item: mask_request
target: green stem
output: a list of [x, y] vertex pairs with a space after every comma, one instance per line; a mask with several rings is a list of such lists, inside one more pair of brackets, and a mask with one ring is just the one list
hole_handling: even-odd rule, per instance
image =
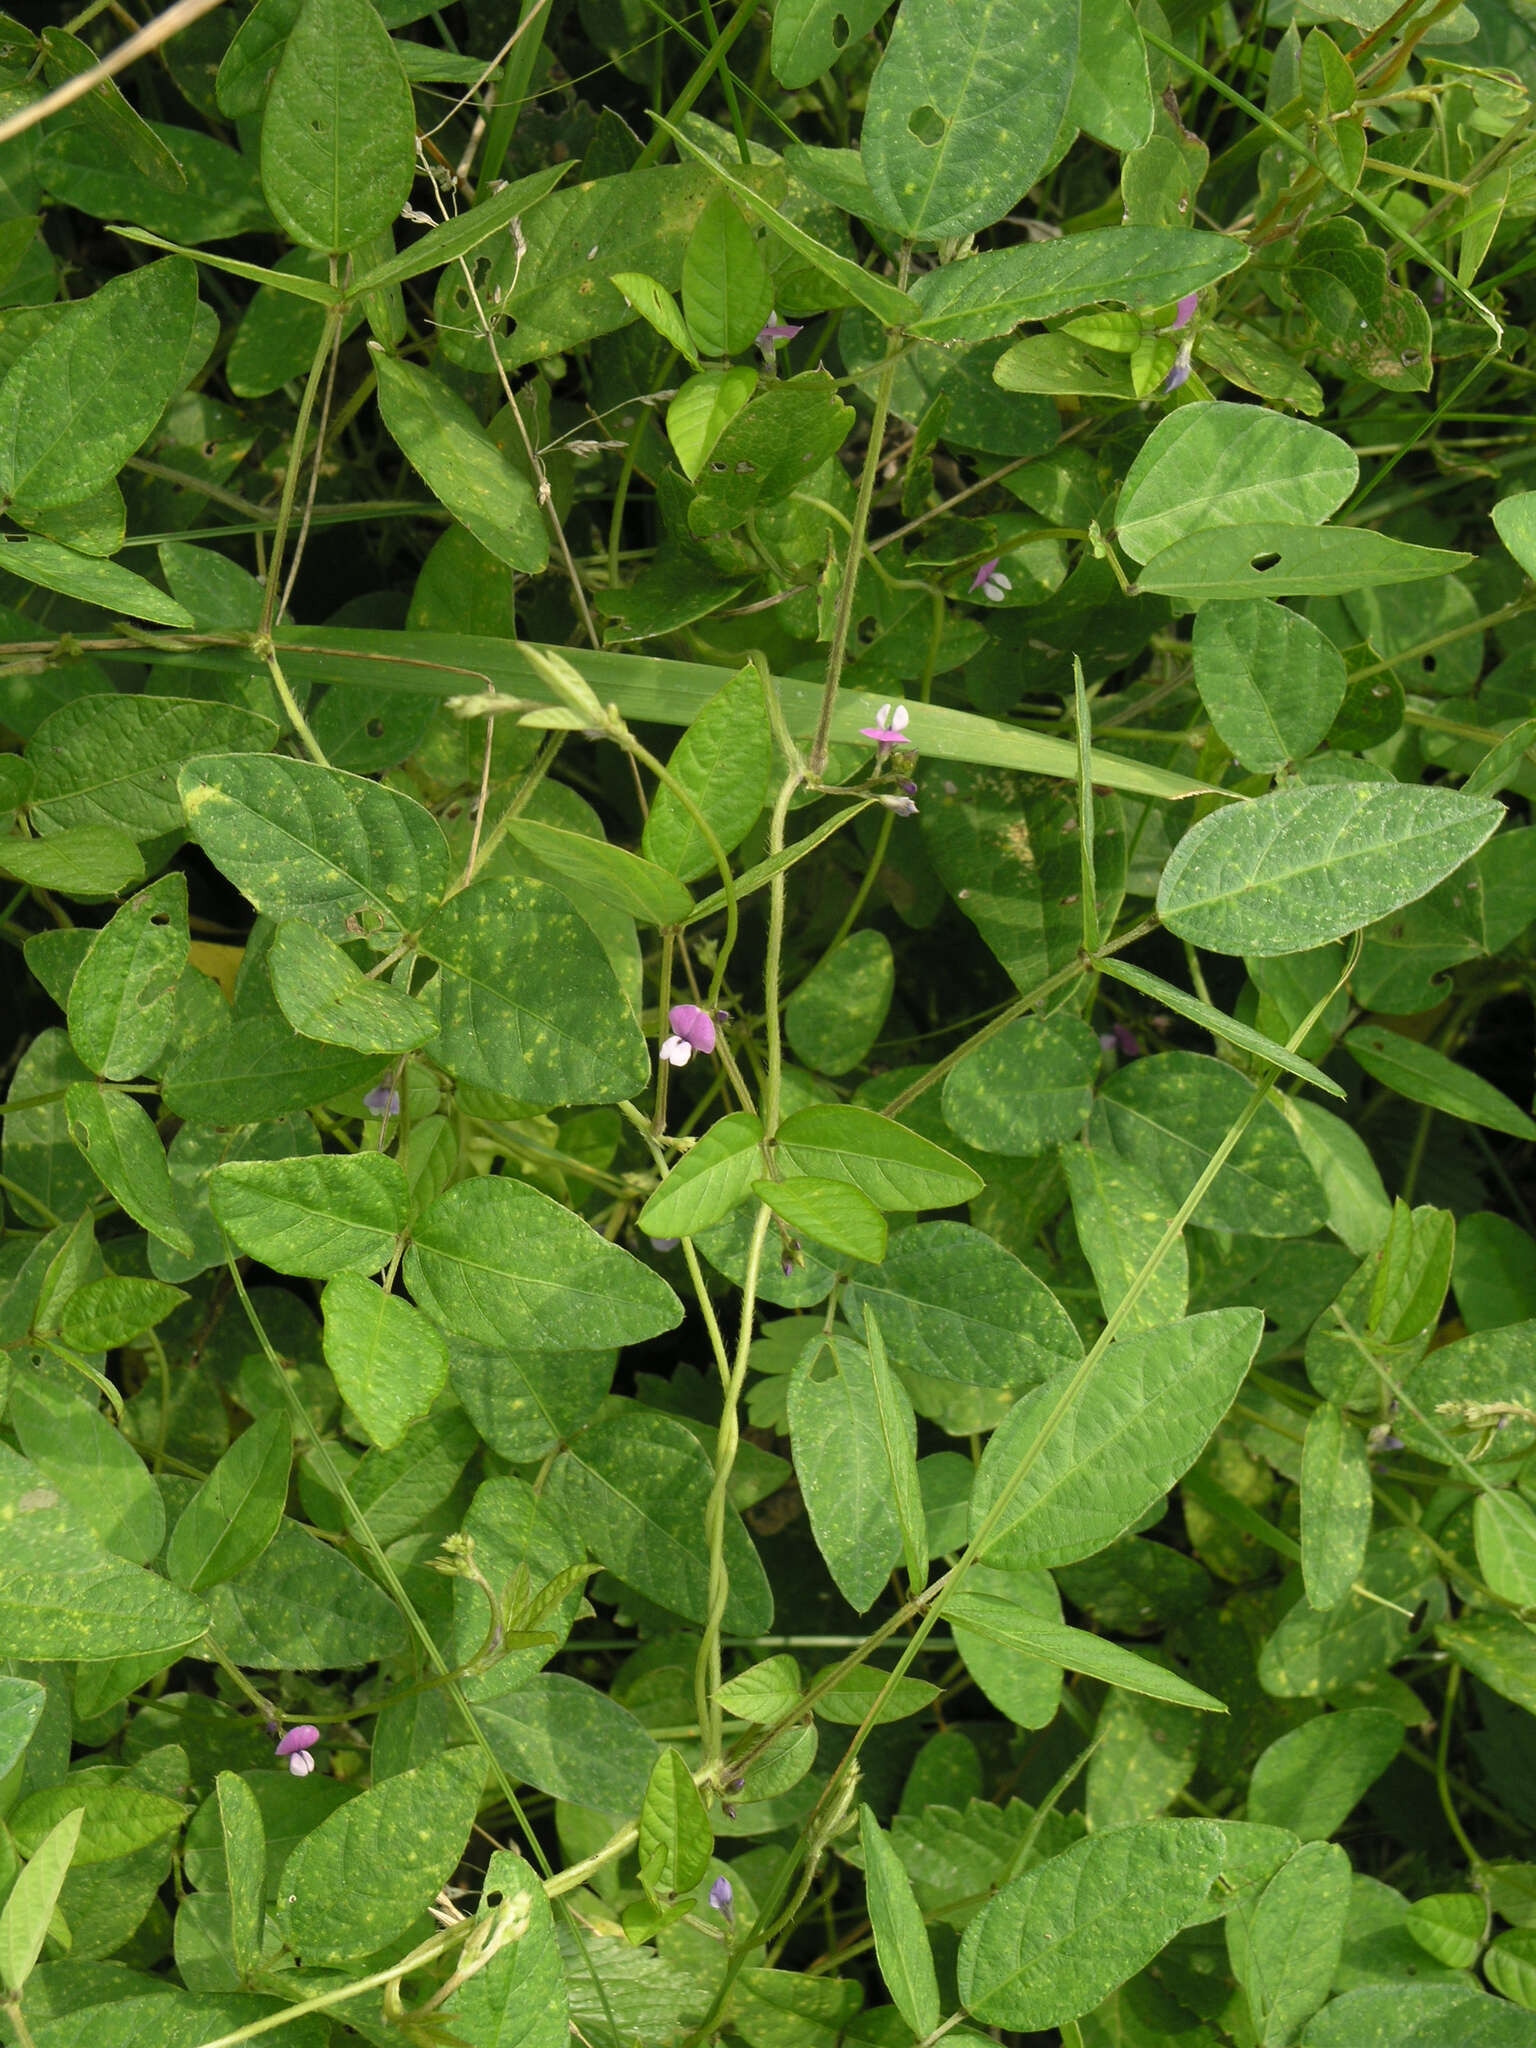
[[259, 631], [261, 640], [269, 642], [276, 620], [282, 585], [283, 556], [299, 482], [311, 414], [341, 321], [341, 309], [334, 307], [327, 309], [324, 327], [306, 382], [298, 412], [274, 530]]
[[[759, 0], [741, 0], [737, 9], [713, 45], [702, 58], [669, 109], [668, 119], [675, 124], [691, 109], [716, 69], [723, 64], [730, 50], [749, 25], [758, 9]], [[638, 170], [648, 168], [657, 162], [669, 139], [663, 129], [658, 129], [642, 150], [634, 168]]]

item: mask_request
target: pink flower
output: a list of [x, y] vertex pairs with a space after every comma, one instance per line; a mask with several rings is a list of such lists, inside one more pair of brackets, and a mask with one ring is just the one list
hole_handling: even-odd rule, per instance
[[716, 1879], [711, 1886], [708, 1895], [709, 1903], [726, 1921], [728, 1925], [734, 1925], [734, 1898], [732, 1885], [728, 1877], [722, 1876]]
[[777, 345], [795, 339], [802, 331], [802, 326], [771, 320], [758, 332], [754, 343], [765, 356], [771, 357]]
[[716, 1046], [716, 1024], [707, 1012], [692, 1004], [678, 1004], [669, 1009], [668, 1018], [673, 1034], [664, 1040], [660, 1048], [660, 1058], [676, 1067], [685, 1066], [696, 1052], [706, 1055], [713, 1054]]
[[315, 1770], [315, 1758], [309, 1753], [322, 1737], [319, 1728], [310, 1724], [303, 1724], [289, 1730], [277, 1743], [275, 1753], [278, 1758], [286, 1759], [290, 1773], [296, 1776], [307, 1776]]
[[1174, 363], [1163, 381], [1161, 389], [1163, 395], [1169, 395], [1181, 387], [1188, 379], [1191, 373], [1192, 342], [1188, 338], [1180, 344]]
[[1181, 297], [1177, 303], [1175, 318], [1172, 324], [1172, 331], [1178, 331], [1187, 325], [1194, 316], [1198, 307], [1198, 294], [1192, 292]]
[[1000, 557], [995, 557], [982, 564], [975, 573], [970, 586], [971, 594], [979, 592], [991, 602], [1000, 603], [1011, 589], [1011, 580], [999, 571]]
[[907, 744], [906, 731], [910, 715], [904, 705], [886, 703], [879, 708], [877, 724], [869, 728], [860, 729], [860, 735], [875, 744], [882, 754], [898, 746]]

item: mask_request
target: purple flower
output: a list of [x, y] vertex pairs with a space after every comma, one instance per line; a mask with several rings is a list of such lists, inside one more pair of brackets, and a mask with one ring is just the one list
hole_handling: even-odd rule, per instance
[[879, 708], [877, 723], [873, 727], [860, 729], [860, 735], [873, 743], [882, 755], [893, 748], [907, 744], [906, 731], [910, 715], [904, 705], [886, 703]]
[[910, 795], [903, 794], [882, 794], [878, 800], [882, 805], [899, 817], [907, 818], [917, 815], [918, 807]]
[[709, 1904], [724, 1918], [728, 1926], [734, 1926], [734, 1917], [733, 1888], [729, 1879], [722, 1875], [715, 1880], [711, 1886], [708, 1895]]
[[660, 1048], [660, 1058], [676, 1067], [685, 1066], [696, 1052], [706, 1055], [713, 1054], [716, 1046], [716, 1024], [708, 1012], [692, 1004], [678, 1004], [669, 1009], [668, 1018], [673, 1034], [664, 1040]]
[[386, 1083], [381, 1083], [366, 1094], [363, 1099], [365, 1108], [373, 1115], [385, 1118], [399, 1116], [401, 1106], [399, 1093]]
[[1135, 1032], [1123, 1023], [1115, 1023], [1110, 1030], [1099, 1035], [1102, 1049], [1116, 1051], [1122, 1058], [1131, 1059], [1141, 1056], [1144, 1050]]
[[802, 326], [771, 320], [758, 332], [754, 343], [765, 356], [771, 358], [777, 345], [793, 340], [802, 332]]
[[1181, 297], [1177, 303], [1176, 312], [1171, 331], [1177, 331], [1188, 325], [1198, 309], [1198, 293], [1191, 292]]
[[971, 594], [981, 593], [991, 602], [1001, 603], [1012, 587], [1011, 580], [999, 570], [1000, 557], [994, 557], [980, 565], [972, 579], [970, 586]]
[[1163, 395], [1169, 395], [1181, 387], [1188, 379], [1191, 373], [1192, 340], [1187, 339], [1180, 344], [1174, 363], [1163, 381], [1161, 389]]
[[275, 1753], [278, 1758], [286, 1759], [290, 1773], [296, 1776], [307, 1776], [315, 1770], [315, 1758], [309, 1753], [322, 1737], [319, 1728], [310, 1724], [303, 1724], [289, 1730], [277, 1743]]

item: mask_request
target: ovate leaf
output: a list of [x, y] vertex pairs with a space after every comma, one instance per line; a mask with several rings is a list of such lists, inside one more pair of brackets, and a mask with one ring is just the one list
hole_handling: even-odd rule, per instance
[[282, 1272], [312, 1277], [377, 1272], [391, 1257], [407, 1217], [407, 1191], [402, 1170], [397, 1160], [375, 1151], [271, 1161], [235, 1161], [216, 1168], [212, 1177], [211, 1199], [214, 1215], [231, 1240], [243, 1251]]
[[[497, 559], [524, 573], [539, 573], [548, 563], [548, 533], [528, 478], [505, 457], [462, 399], [425, 369], [387, 356], [374, 348], [381, 415], [395, 441], [436, 497]], [[346, 0], [346, 4], [366, 5], [366, 0]]]
[[1177, 935], [1213, 951], [1267, 958], [1324, 944], [1421, 897], [1475, 852], [1503, 821], [1504, 809], [1495, 799], [1469, 797], [1447, 787], [1360, 782], [1294, 787], [1212, 813], [1182, 836], [1164, 868], [1158, 894], [1158, 913]]
[[[733, 851], [756, 821], [765, 803], [773, 756], [772, 736], [763, 695], [764, 683], [755, 665], [742, 669], [704, 704], [675, 748], [667, 767], [703, 816], [725, 854]], [[692, 815], [670, 787], [659, 788], [644, 829], [643, 854], [687, 883], [714, 868], [714, 856]]]
[[412, 1424], [426, 1415], [447, 1382], [449, 1354], [438, 1328], [413, 1304], [356, 1275], [340, 1274], [327, 1285], [322, 1298], [325, 1358], [342, 1395], [375, 1446], [386, 1450], [401, 1441]]
[[167, 1550], [166, 1571], [174, 1582], [194, 1592], [237, 1576], [261, 1556], [278, 1532], [288, 1485], [291, 1460], [291, 1434], [286, 1409], [276, 1409], [259, 1416], [223, 1455], [180, 1514]]

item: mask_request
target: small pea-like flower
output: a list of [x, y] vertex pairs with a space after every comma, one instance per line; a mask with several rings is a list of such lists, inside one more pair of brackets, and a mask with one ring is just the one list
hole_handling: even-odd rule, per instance
[[291, 1774], [302, 1777], [311, 1774], [315, 1768], [315, 1757], [310, 1753], [322, 1737], [319, 1728], [310, 1724], [304, 1724], [291, 1729], [277, 1742], [275, 1754], [278, 1758], [286, 1759]]
[[1193, 318], [1198, 308], [1198, 293], [1192, 292], [1181, 297], [1177, 303], [1175, 317], [1170, 331], [1178, 331], [1188, 325]]
[[708, 1893], [709, 1905], [723, 1917], [728, 1926], [734, 1926], [734, 1899], [733, 1888], [729, 1879], [722, 1875], [713, 1882]]
[[1110, 1030], [1099, 1035], [1102, 1049], [1116, 1051], [1122, 1058], [1131, 1059], [1142, 1056], [1144, 1049], [1134, 1030], [1124, 1023], [1115, 1023]]
[[972, 579], [970, 590], [972, 594], [980, 593], [993, 603], [1000, 603], [1011, 590], [1011, 579], [999, 570], [1000, 557], [994, 557], [980, 565]]
[[794, 339], [802, 332], [802, 326], [770, 319], [756, 335], [755, 344], [764, 356], [771, 359], [777, 346]]
[[670, 1007], [668, 1018], [673, 1034], [664, 1040], [660, 1048], [660, 1058], [676, 1067], [685, 1066], [695, 1053], [711, 1055], [716, 1049], [716, 1029], [714, 1020], [708, 1012], [693, 1004], [680, 1004]]
[[877, 722], [873, 727], [860, 729], [860, 736], [872, 742], [882, 755], [896, 747], [908, 744], [906, 730], [910, 716], [904, 705], [886, 703], [879, 708]]
[[386, 1083], [381, 1083], [364, 1096], [364, 1107], [373, 1115], [386, 1119], [399, 1115], [401, 1106], [399, 1093]]
[[878, 800], [886, 808], [899, 817], [908, 818], [918, 814], [918, 806], [909, 794], [882, 794]]
[[1174, 362], [1164, 379], [1161, 389], [1163, 395], [1169, 395], [1181, 387], [1191, 375], [1192, 340], [1187, 338], [1180, 345]]

